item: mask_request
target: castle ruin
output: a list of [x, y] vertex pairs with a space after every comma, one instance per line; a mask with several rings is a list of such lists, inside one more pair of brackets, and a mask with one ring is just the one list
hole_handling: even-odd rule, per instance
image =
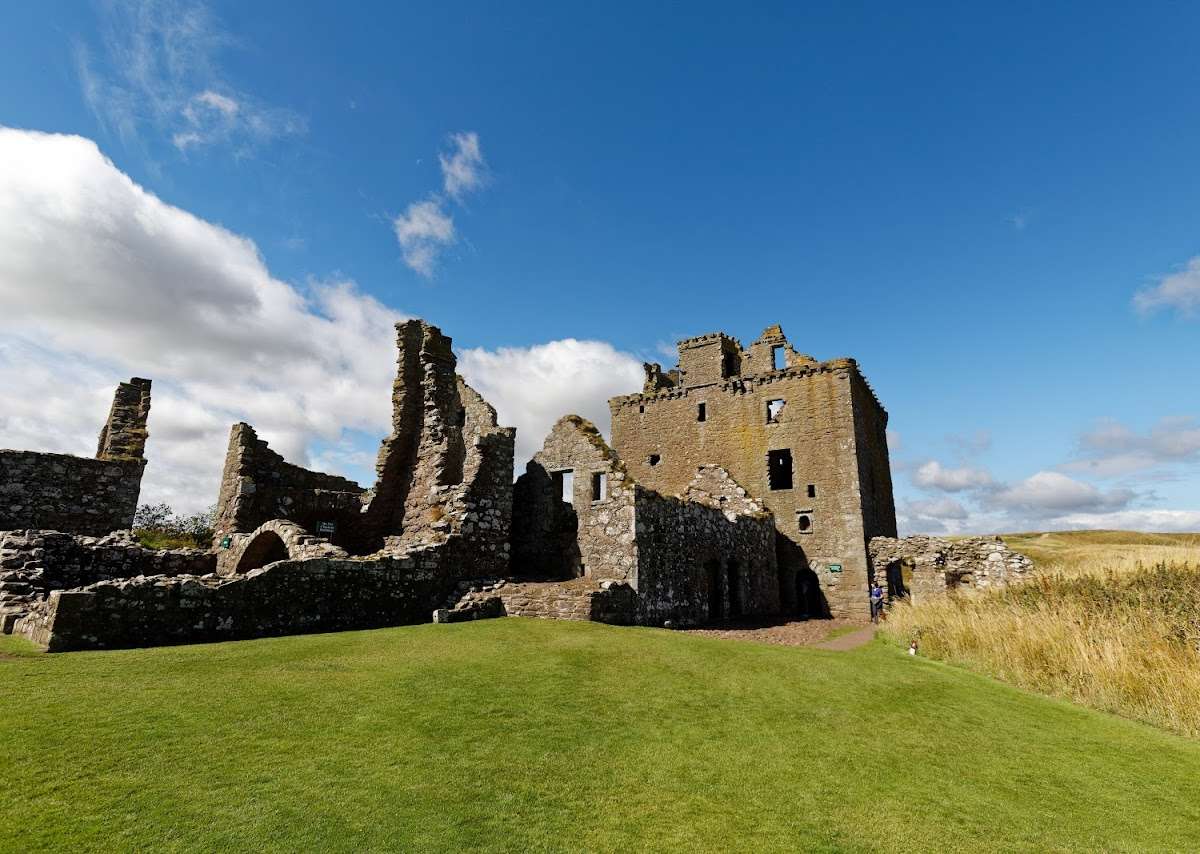
[[[24, 635], [49, 650], [144, 646], [514, 615], [681, 627], [749, 618], [836, 617], [866, 620], [873, 567], [892, 576], [903, 561], [941, 567], [947, 559], [897, 539], [885, 430], [888, 416], [851, 358], [821, 362], [795, 351], [774, 325], [748, 348], [721, 332], [681, 341], [677, 369], [648, 365], [642, 393], [613, 398], [611, 446], [592, 423], [572, 414], [561, 418], [513, 484], [514, 429], [499, 426], [495, 410], [458, 376], [450, 338], [420, 319], [396, 324], [397, 370], [392, 393], [392, 429], [380, 446], [373, 487], [294, 465], [275, 452], [245, 422], [233, 425], [221, 479], [211, 549], [153, 550], [139, 545], [130, 531], [144, 460], [150, 381], [137, 379], [120, 386], [95, 459], [0, 450], [0, 630]], [[996, 584], [1026, 569], [984, 548], [979, 552]], [[955, 579], [965, 578], [959, 549], [952, 557]]]

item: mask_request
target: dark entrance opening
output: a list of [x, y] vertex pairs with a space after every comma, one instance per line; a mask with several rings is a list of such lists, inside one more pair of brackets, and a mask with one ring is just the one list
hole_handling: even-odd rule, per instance
[[265, 531], [260, 534], [247, 546], [238, 563], [235, 571], [241, 574], [277, 561], [288, 559], [289, 555], [286, 545], [280, 537], [272, 531]]
[[740, 566], [736, 560], [728, 560], [726, 571], [729, 594], [729, 618], [739, 618], [742, 614], [740, 576]]
[[704, 566], [708, 591], [708, 619], [710, 623], [720, 622], [723, 618], [723, 600], [721, 580], [720, 563], [716, 559], [706, 562]]
[[888, 596], [891, 600], [908, 596], [908, 590], [904, 582], [903, 575], [903, 567], [901, 561], [896, 560], [889, 563], [886, 567], [885, 573], [886, 577]]
[[793, 485], [793, 467], [790, 449], [780, 449], [768, 451], [768, 466], [769, 488], [773, 490], [790, 490]]

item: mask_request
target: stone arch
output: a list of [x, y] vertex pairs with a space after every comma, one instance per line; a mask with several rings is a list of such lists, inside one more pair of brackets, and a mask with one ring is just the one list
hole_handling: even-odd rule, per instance
[[242, 574], [280, 560], [293, 560], [323, 557], [347, 557], [346, 551], [332, 544], [326, 539], [313, 535], [300, 525], [285, 519], [276, 519], [264, 523], [251, 533], [241, 538], [234, 551], [222, 564], [228, 568], [223, 574]]
[[285, 560], [291, 557], [287, 545], [276, 532], [268, 530], [260, 532], [249, 540], [240, 557], [234, 570], [235, 574], [241, 574], [277, 561]]

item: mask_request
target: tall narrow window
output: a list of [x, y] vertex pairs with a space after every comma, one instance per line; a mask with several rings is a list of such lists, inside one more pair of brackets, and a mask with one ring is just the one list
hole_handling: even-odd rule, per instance
[[782, 370], [786, 365], [785, 355], [783, 346], [777, 345], [772, 347], [771, 351], [772, 357], [773, 370]]
[[807, 489], [807, 494], [809, 498], [816, 498], [816, 488], [815, 484], [808, 484]]
[[706, 404], [702, 402], [698, 404], [697, 411], [697, 421], [702, 422], [706, 421]]
[[784, 490], [791, 489], [793, 485], [793, 479], [792, 456], [789, 448], [769, 451], [768, 456], [768, 466], [769, 488], [773, 490]]
[[607, 498], [607, 474], [600, 472], [596, 472], [592, 474], [591, 488], [592, 498], [592, 502], [602, 501]]
[[574, 504], [573, 483], [574, 474], [572, 470], [554, 471], [552, 475], [555, 491], [564, 503]]
[[734, 376], [736, 372], [736, 369], [734, 359], [734, 354], [728, 352], [723, 354], [722, 361], [722, 378], [728, 378]]

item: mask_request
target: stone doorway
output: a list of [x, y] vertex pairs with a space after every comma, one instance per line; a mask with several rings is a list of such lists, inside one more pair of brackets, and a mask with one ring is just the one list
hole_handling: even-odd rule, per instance
[[715, 558], [705, 563], [705, 572], [707, 584], [708, 600], [708, 622], [717, 623], [724, 619], [720, 563]]

